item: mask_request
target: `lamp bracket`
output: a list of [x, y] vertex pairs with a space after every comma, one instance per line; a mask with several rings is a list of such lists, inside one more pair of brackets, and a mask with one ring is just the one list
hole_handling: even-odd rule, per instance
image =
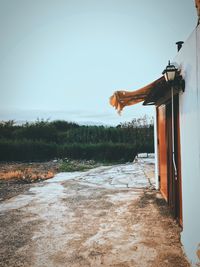
[[178, 90], [180, 91], [181, 89], [183, 93], [184, 91], [185, 93], [185, 81], [182, 76], [182, 75], [179, 74], [178, 76], [177, 74], [174, 80], [171, 84]]

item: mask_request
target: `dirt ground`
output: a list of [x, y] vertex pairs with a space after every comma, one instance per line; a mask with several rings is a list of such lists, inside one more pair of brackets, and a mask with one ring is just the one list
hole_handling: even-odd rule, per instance
[[24, 163], [14, 162], [9, 163], [0, 162], [0, 202], [25, 192], [31, 187], [31, 184], [37, 182], [52, 178], [58, 171], [60, 166], [60, 162], [55, 160], [55, 161], [27, 163], [23, 162]]
[[2, 201], [0, 205], [0, 267], [7, 267], [62, 267], [96, 267], [100, 266], [107, 267], [185, 267], [190, 266], [183, 254], [180, 242], [180, 229], [169, 213], [169, 210], [159, 192], [153, 189], [153, 163], [146, 161], [141, 161], [129, 164], [97, 168], [86, 172], [62, 173], [47, 181], [31, 184], [30, 188], [9, 199]]

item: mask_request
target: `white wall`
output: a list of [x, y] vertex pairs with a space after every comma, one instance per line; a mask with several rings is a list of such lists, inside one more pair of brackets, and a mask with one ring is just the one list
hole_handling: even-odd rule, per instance
[[199, 122], [200, 114], [200, 87], [199, 89], [200, 81], [200, 27], [197, 27], [191, 35], [177, 55], [174, 61], [181, 67], [186, 84], [185, 92], [180, 95], [180, 113], [181, 151], [182, 173], [182, 187], [183, 209], [183, 229], [181, 239], [186, 255], [192, 263], [192, 266], [200, 262], [197, 256], [198, 245], [200, 244], [200, 120]]

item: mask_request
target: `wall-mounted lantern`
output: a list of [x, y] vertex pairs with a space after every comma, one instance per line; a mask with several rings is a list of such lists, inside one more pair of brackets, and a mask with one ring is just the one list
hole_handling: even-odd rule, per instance
[[170, 64], [170, 61], [169, 61], [167, 66], [163, 72], [161, 73], [164, 75], [166, 82], [172, 82], [174, 81], [178, 70], [174, 65]]
[[184, 92], [185, 90], [185, 82], [181, 75], [180, 74], [179, 70], [172, 64], [171, 64], [169, 60], [168, 64], [162, 73], [164, 75], [166, 82], [167, 82], [174, 86], [174, 87], [178, 87], [180, 89]]

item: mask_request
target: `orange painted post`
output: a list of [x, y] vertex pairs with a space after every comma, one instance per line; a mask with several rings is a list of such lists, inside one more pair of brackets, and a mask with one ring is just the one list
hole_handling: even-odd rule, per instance
[[168, 200], [168, 189], [167, 170], [167, 152], [166, 133], [166, 106], [164, 105], [162, 105], [157, 108], [158, 116], [158, 149], [159, 161], [159, 165], [160, 185], [160, 190], [162, 194], [166, 201]]

